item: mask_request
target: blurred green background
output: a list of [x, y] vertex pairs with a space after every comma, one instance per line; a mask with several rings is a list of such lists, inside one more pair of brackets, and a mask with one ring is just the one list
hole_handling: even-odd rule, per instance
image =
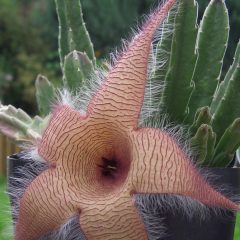
[[[46, 75], [51, 81], [56, 83], [61, 76], [58, 53], [58, 25], [55, 7], [54, 0], [0, 0], [0, 99], [5, 104], [11, 104], [22, 108], [30, 114], [34, 115], [37, 111], [34, 93], [35, 95], [34, 83], [38, 73]], [[102, 59], [108, 57], [108, 53], [114, 50], [115, 47], [121, 45], [121, 38], [129, 38], [131, 35], [131, 27], [135, 27], [143, 14], [148, 12], [157, 0], [82, 0], [84, 18], [91, 37], [95, 47], [95, 52], [98, 58]], [[226, 0], [229, 11], [231, 27], [229, 43], [224, 64], [223, 74], [231, 62], [236, 45], [240, 36], [240, 0]], [[10, 215], [5, 213], [8, 208], [8, 197], [3, 193], [5, 189], [5, 178], [0, 176], [0, 240], [11, 239], [6, 233], [11, 231], [9, 223]], [[199, 21], [209, 0], [198, 0], [200, 10]], [[238, 226], [235, 240], [240, 240], [240, 217], [238, 217]]]

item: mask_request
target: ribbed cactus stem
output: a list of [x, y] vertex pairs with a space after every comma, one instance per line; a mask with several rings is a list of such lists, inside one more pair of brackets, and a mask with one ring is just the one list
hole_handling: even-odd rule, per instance
[[68, 35], [69, 28], [67, 22], [66, 16], [66, 12], [65, 1], [63, 0], [55, 0], [57, 13], [58, 17], [59, 27], [59, 34], [58, 38], [59, 44], [59, 49], [60, 63], [62, 68], [63, 68], [64, 60], [65, 56], [70, 52], [69, 41], [69, 33]]
[[207, 106], [203, 107], [202, 107], [197, 110], [195, 116], [193, 123], [189, 129], [190, 136], [193, 136], [202, 124], [209, 124], [211, 120], [211, 116], [209, 107]]
[[169, 116], [171, 122], [182, 123], [187, 114], [188, 109], [187, 108], [188, 103], [193, 87], [191, 81], [196, 59], [195, 49], [195, 45], [197, 33], [197, 26], [196, 22], [197, 18], [197, 4], [195, 0], [179, 0], [178, 10], [175, 19], [175, 28], [173, 36], [172, 47], [171, 53], [170, 60], [169, 70], [166, 77], [162, 96], [160, 105], [162, 111], [166, 112]]
[[86, 81], [90, 78], [91, 74], [94, 70], [94, 68], [92, 62], [88, 57], [86, 53], [79, 52], [74, 50], [74, 51], [70, 53], [65, 57], [64, 66], [64, 77], [63, 79], [65, 87], [66, 87], [72, 91], [72, 92], [76, 92], [80, 86], [86, 85]]
[[213, 116], [212, 120], [212, 124], [213, 128], [217, 135], [217, 142], [219, 141], [222, 136], [224, 132], [235, 119], [240, 117], [240, 109], [239, 105], [240, 93], [240, 65], [238, 65], [235, 70], [230, 80], [229, 81], [227, 88], [224, 95], [219, 104]]
[[62, 69], [64, 65], [64, 60], [67, 55], [74, 50], [82, 52], [86, 52], [87, 55], [92, 62], [95, 67], [96, 61], [94, 53], [93, 45], [91, 41], [83, 19], [81, 4], [79, 0], [55, 0], [56, 3], [59, 22], [60, 29], [59, 30], [59, 51], [61, 62]]
[[225, 167], [231, 162], [237, 149], [239, 148], [240, 144], [240, 118], [236, 118], [233, 122], [226, 130], [220, 140], [216, 147], [213, 161], [212, 166]]
[[228, 85], [231, 78], [235, 70], [240, 63], [240, 40], [237, 45], [234, 57], [233, 63], [230, 67], [224, 79], [219, 85], [215, 92], [211, 105], [210, 109], [212, 114], [215, 112], [220, 102], [223, 97]]
[[186, 122], [191, 123], [193, 119], [195, 113], [198, 108], [204, 106], [210, 105], [212, 101], [213, 96], [221, 74], [222, 65], [227, 45], [229, 32], [229, 19], [227, 9], [224, 0], [211, 0], [208, 6], [205, 11], [203, 18], [200, 25], [196, 46], [196, 50], [198, 53], [198, 57], [194, 72], [193, 80], [195, 84], [195, 88], [192, 94], [189, 104], [189, 115]]
[[191, 147], [196, 154], [196, 161], [201, 164], [205, 159], [207, 155], [208, 142], [209, 130], [209, 126], [206, 124], [202, 124], [197, 131], [194, 137], [191, 138], [190, 143]]
[[211, 164], [213, 157], [215, 148], [216, 138], [216, 133], [214, 133], [212, 128], [213, 127], [209, 126], [208, 136], [207, 149], [207, 153], [205, 159], [202, 164], [202, 166], [209, 166], [207, 167], [211, 166]]

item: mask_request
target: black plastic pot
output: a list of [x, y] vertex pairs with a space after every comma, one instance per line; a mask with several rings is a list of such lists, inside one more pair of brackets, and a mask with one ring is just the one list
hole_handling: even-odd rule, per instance
[[[164, 213], [165, 223], [167, 227], [168, 236], [164, 239], [169, 240], [233, 240], [236, 220], [236, 216], [232, 211], [227, 211], [219, 215], [212, 214], [207, 220], [201, 221], [198, 219], [194, 218], [190, 220], [180, 214], [174, 214], [174, 216], [170, 213]], [[208, 169], [208, 171], [217, 177], [213, 180], [213, 184], [217, 186], [225, 185], [232, 195], [240, 195], [240, 169], [236, 168], [224, 168], [220, 169], [216, 168], [217, 169]]]
[[[180, 213], [174, 213], [174, 215], [170, 212], [164, 212], [164, 222], [167, 228], [168, 235], [166, 236], [165, 240], [233, 240], [236, 217], [234, 213], [230, 211], [226, 211], [224, 214], [216, 215], [214, 214], [207, 219], [208, 220], [201, 221], [197, 218], [193, 218], [190, 220], [185, 217]], [[240, 168], [216, 168], [206, 170], [216, 176], [212, 183], [217, 186], [221, 185], [227, 186], [232, 195], [240, 195]], [[21, 154], [16, 154], [8, 157], [8, 183], [11, 183], [11, 177], [21, 177], [21, 173], [17, 172], [19, 168], [24, 166], [29, 163], [32, 159], [24, 159]], [[14, 200], [15, 199], [11, 198], [11, 204], [14, 205]], [[163, 213], [161, 211], [161, 218]]]

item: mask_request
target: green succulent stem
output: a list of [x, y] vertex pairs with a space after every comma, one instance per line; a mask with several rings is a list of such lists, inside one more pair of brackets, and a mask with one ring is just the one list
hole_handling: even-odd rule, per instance
[[224, 132], [235, 119], [240, 117], [240, 109], [239, 105], [240, 93], [239, 88], [240, 90], [240, 65], [238, 65], [235, 70], [230, 80], [229, 81], [226, 91], [217, 108], [213, 116], [212, 120], [212, 124], [213, 128], [217, 135], [217, 142], [219, 141], [222, 136]]
[[193, 136], [197, 131], [202, 124], [210, 124], [212, 116], [211, 116], [209, 107], [207, 106], [199, 108], [196, 112], [195, 117], [192, 125], [190, 126], [189, 131], [190, 136]]
[[196, 161], [201, 164], [202, 164], [205, 159], [207, 155], [208, 145], [209, 127], [207, 124], [202, 124], [198, 129], [195, 135], [195, 136], [190, 139], [190, 145], [194, 152], [196, 152]]
[[213, 157], [215, 148], [216, 140], [216, 133], [214, 133], [212, 128], [213, 127], [209, 126], [208, 133], [207, 149], [207, 153], [204, 160], [202, 164], [202, 166], [205, 166], [210, 167], [211, 165], [211, 164]]
[[240, 40], [237, 45], [234, 57], [233, 63], [230, 67], [225, 76], [224, 80], [220, 83], [215, 92], [212, 103], [211, 104], [210, 110], [212, 114], [215, 112], [220, 102], [223, 97], [228, 85], [231, 78], [238, 65], [240, 64]]
[[217, 85], [221, 74], [223, 60], [225, 53], [228, 40], [229, 32], [229, 19], [227, 9], [224, 0], [211, 0], [209, 4], [204, 13], [204, 15], [199, 28], [197, 41], [196, 46], [196, 51], [198, 52], [198, 56], [193, 76], [193, 81], [195, 85], [194, 91], [192, 93], [191, 98], [189, 104], [189, 114], [186, 122], [191, 123], [193, 119], [195, 113], [198, 108], [204, 106], [210, 106]]
[[215, 149], [213, 161], [211, 165], [214, 167], [225, 167], [229, 165], [229, 164], [232, 160], [237, 149], [239, 148], [240, 144], [240, 118], [236, 118], [233, 122], [226, 130], [220, 140]]
[[64, 84], [67, 88], [71, 90], [71, 92], [76, 92], [81, 86], [86, 85], [86, 82], [88, 78], [90, 78], [91, 74], [94, 70], [94, 68], [92, 62], [88, 57], [86, 53], [79, 52], [74, 50], [74, 51], [70, 53], [65, 57], [64, 66], [64, 79], [63, 77]]
[[93, 46], [91, 41], [83, 19], [82, 9], [81, 5], [80, 0], [55, 0], [56, 4], [59, 22], [59, 52], [62, 69], [64, 67], [64, 63], [65, 57], [71, 52], [75, 50], [82, 52], [86, 52], [87, 55], [92, 62], [95, 67], [96, 61]]
[[49, 114], [51, 110], [51, 108], [54, 102], [56, 95], [56, 91], [54, 87], [51, 83], [46, 77], [42, 75], [38, 75], [38, 76], [35, 83], [36, 93], [36, 97], [38, 105], [39, 111], [41, 114], [41, 115], [45, 116]]
[[178, 10], [175, 19], [175, 29], [173, 35], [172, 47], [171, 51], [169, 69], [165, 80], [163, 93], [161, 100], [161, 110], [165, 112], [169, 115], [171, 121], [177, 123], [182, 123], [187, 114], [187, 107], [188, 103], [193, 87], [191, 80], [195, 64], [196, 58], [195, 49], [195, 45], [197, 33], [197, 26], [196, 22], [197, 16], [197, 5], [196, 1], [192, 0], [180, 0]]

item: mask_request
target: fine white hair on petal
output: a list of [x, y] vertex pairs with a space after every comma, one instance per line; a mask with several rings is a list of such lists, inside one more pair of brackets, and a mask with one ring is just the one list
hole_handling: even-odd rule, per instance
[[44, 236], [39, 238], [38, 240], [86, 240], [86, 238], [79, 224], [79, 218], [80, 218], [79, 214], [76, 215], [70, 218], [63, 224], [57, 229], [49, 233]]
[[36, 162], [42, 163], [46, 163], [46, 160], [41, 157], [38, 153], [38, 148], [36, 147], [31, 147], [33, 148], [29, 148], [25, 151], [21, 152], [21, 157], [24, 159], [30, 159]]
[[160, 130], [164, 133], [170, 136], [180, 148], [191, 162], [195, 165], [195, 161], [197, 154], [195, 150], [190, 147], [190, 139], [187, 127], [188, 126], [178, 125], [171, 123], [167, 114], [159, 113], [157, 113], [153, 116], [149, 117], [138, 127], [143, 128], [156, 128]]
[[164, 85], [165, 75], [159, 75], [159, 72], [166, 72], [170, 58], [170, 52], [166, 51], [162, 45], [162, 41], [169, 41], [169, 45], [171, 45], [171, 41], [174, 29], [174, 25], [172, 19], [177, 11], [178, 4], [175, 4], [171, 10], [168, 15], [156, 31], [152, 40], [151, 50], [150, 52], [148, 65], [147, 70], [147, 80], [145, 85], [145, 89], [144, 100], [141, 110], [139, 121], [139, 126], [141, 126], [148, 118], [160, 113], [161, 110], [160, 105], [161, 98]]
[[[89, 103], [93, 97], [100, 88], [107, 74], [107, 70], [103, 67], [96, 67], [94, 72], [91, 73], [91, 77], [90, 78], [85, 80], [84, 86], [81, 87], [74, 92], [72, 92], [68, 89], [67, 88], [59, 89], [58, 92], [57, 102], [61, 104], [69, 106], [84, 115], [87, 113], [87, 108]], [[111, 68], [110, 64], [109, 66], [108, 64], [109, 68]]]
[[[12, 156], [12, 160], [11, 159], [8, 161], [14, 161], [15, 163], [12, 163], [11, 167], [12, 175], [8, 176], [8, 188], [7, 190], [11, 200], [12, 208], [13, 222], [15, 226], [16, 223], [18, 218], [19, 212], [20, 201], [27, 188], [36, 177], [41, 173], [48, 168], [48, 164], [45, 162], [36, 161], [35, 159], [32, 159], [32, 155], [30, 150], [30, 152], [25, 151], [20, 153], [19, 153]], [[13, 165], [17, 164], [17, 166]]]
[[59, 103], [63, 105], [66, 105], [72, 108], [75, 108], [76, 104], [76, 98], [73, 93], [74, 92], [69, 92], [71, 91], [66, 88], [62, 88], [64, 89], [58, 89], [57, 96], [57, 103]]

